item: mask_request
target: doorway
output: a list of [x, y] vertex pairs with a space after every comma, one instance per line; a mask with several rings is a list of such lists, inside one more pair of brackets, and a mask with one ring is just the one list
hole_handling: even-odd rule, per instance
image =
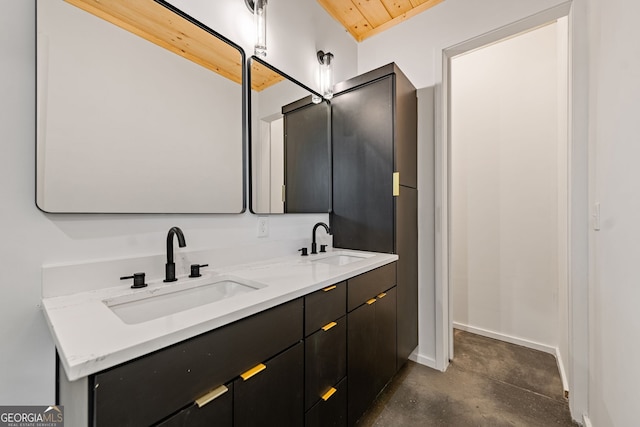
[[477, 36], [459, 44], [441, 49], [441, 67], [436, 67], [435, 106], [435, 148], [434, 152], [435, 232], [435, 290], [434, 294], [435, 310], [435, 352], [434, 367], [442, 371], [446, 370], [452, 348], [450, 341], [451, 324], [449, 320], [450, 305], [449, 292], [449, 109], [449, 64], [451, 58], [563, 17], [568, 17], [569, 51], [568, 142], [568, 198], [569, 202], [568, 227], [569, 348], [568, 361], [569, 402], [572, 417], [578, 420], [588, 413], [589, 363], [589, 284], [593, 273], [589, 261], [592, 251], [589, 218], [591, 196], [589, 183], [593, 176], [593, 170], [590, 166], [589, 117], [589, 90], [588, 19], [587, 8], [584, 3], [567, 1], [508, 25]]
[[568, 290], [567, 269], [568, 257], [567, 122], [568, 40], [567, 17], [451, 57], [449, 65], [449, 252], [450, 360], [454, 357], [454, 328], [553, 354], [556, 358], [564, 389], [568, 389], [564, 361], [568, 354]]

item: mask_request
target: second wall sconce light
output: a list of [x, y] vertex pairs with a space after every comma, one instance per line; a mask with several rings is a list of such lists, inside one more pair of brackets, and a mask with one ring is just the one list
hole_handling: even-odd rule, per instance
[[263, 58], [267, 56], [266, 26], [267, 12], [267, 0], [245, 0], [245, 4], [254, 15], [254, 23], [256, 31], [256, 36], [254, 50], [255, 55]]
[[334, 55], [329, 52], [317, 51], [317, 57], [320, 64], [320, 89], [322, 94], [324, 98], [328, 100], [333, 97], [333, 75], [332, 64]]

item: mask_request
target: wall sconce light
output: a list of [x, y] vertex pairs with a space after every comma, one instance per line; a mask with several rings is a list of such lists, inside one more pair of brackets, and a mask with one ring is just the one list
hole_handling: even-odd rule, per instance
[[254, 50], [255, 55], [263, 58], [267, 56], [266, 28], [267, 8], [267, 0], [245, 0], [245, 3], [248, 8], [254, 15], [254, 23], [256, 30], [256, 36]]
[[334, 55], [329, 52], [317, 51], [317, 57], [320, 64], [320, 90], [324, 98], [328, 100], [333, 97], [333, 77], [332, 62]]

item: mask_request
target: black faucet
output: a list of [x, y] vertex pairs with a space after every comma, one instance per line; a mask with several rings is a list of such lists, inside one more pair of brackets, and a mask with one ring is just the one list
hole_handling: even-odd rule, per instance
[[165, 268], [165, 277], [164, 282], [172, 282], [177, 280], [175, 276], [175, 266], [173, 254], [173, 238], [175, 234], [178, 240], [179, 247], [186, 247], [186, 242], [182, 230], [178, 227], [172, 227], [169, 231], [167, 237], [167, 262]]
[[[313, 227], [312, 238], [311, 250], [311, 254], [317, 254], [316, 233], [317, 227], [322, 226], [326, 230], [327, 234], [331, 234], [329, 226], [323, 222], [319, 222]], [[325, 252], [324, 250], [321, 250], [321, 252]], [[325, 245], [322, 245], [323, 249]]]

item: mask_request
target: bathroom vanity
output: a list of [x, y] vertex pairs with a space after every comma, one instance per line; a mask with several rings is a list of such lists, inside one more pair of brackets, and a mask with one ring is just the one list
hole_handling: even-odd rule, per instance
[[[147, 288], [133, 290], [126, 284], [54, 296], [55, 290], [43, 299], [44, 311], [59, 353], [59, 372], [58, 403], [64, 405], [68, 425], [122, 426], [161, 425], [222, 425], [283, 425], [302, 426], [353, 425], [396, 372], [396, 255], [368, 252], [338, 250], [308, 257], [293, 255], [228, 267], [203, 268], [203, 277], [191, 279], [182, 275], [174, 284], [151, 279]], [[217, 298], [207, 297], [208, 290], [222, 285], [226, 287]], [[181, 305], [192, 292], [195, 296], [193, 305]], [[253, 288], [240, 293], [229, 284]], [[45, 278], [59, 276], [55, 273], [45, 273]]]

